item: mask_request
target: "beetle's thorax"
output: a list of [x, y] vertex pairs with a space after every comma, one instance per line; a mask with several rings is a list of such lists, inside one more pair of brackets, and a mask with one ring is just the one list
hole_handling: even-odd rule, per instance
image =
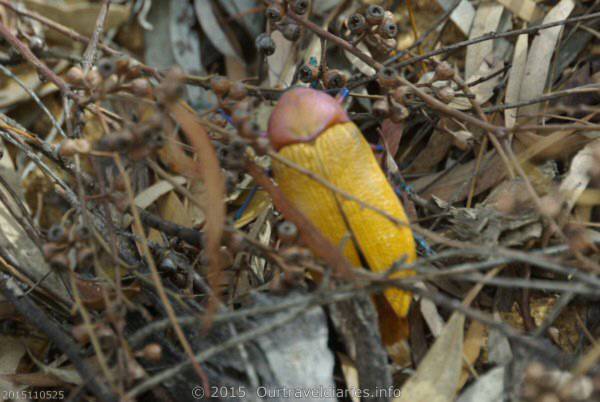
[[326, 130], [334, 125], [351, 121], [340, 103], [334, 98], [324, 92], [308, 88], [295, 88], [285, 93], [278, 102], [271, 115], [268, 126], [268, 135], [272, 146], [277, 150], [285, 146], [296, 143], [312, 141]]

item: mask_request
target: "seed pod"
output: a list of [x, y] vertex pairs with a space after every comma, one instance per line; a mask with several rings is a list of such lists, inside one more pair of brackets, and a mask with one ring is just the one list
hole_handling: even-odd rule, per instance
[[378, 118], [384, 118], [388, 116], [390, 111], [389, 107], [389, 103], [387, 99], [385, 98], [383, 99], [378, 99], [378, 100], [374, 102], [372, 109], [373, 115]]
[[49, 260], [49, 264], [53, 267], [51, 268], [64, 270], [69, 268], [70, 264], [69, 263], [69, 259], [65, 251], [64, 252], [53, 255]]
[[76, 154], [88, 154], [91, 150], [91, 145], [87, 139], [80, 138], [82, 139], [65, 139], [59, 146], [58, 152], [60, 156], [65, 157], [70, 157]]
[[270, 5], [266, 10], [266, 15], [269, 20], [273, 22], [279, 22], [281, 19], [283, 15], [282, 9], [280, 6], [276, 5]]
[[270, 147], [270, 143], [268, 139], [264, 137], [260, 137], [255, 140], [255, 141], [253, 145], [254, 148], [256, 153], [260, 156], [266, 155], [269, 151]]
[[88, 344], [90, 340], [89, 331], [86, 325], [82, 324], [83, 325], [78, 325], [73, 327], [71, 331], [71, 333], [73, 337], [79, 344], [84, 345]]
[[124, 56], [123, 57], [119, 57], [115, 59], [116, 73], [120, 75], [126, 74], [130, 67], [130, 60], [128, 57]]
[[395, 123], [399, 123], [403, 121], [408, 117], [410, 113], [408, 109], [405, 105], [395, 102], [391, 102], [389, 115], [391, 121]]
[[293, 42], [297, 41], [300, 37], [302, 32], [301, 29], [298, 24], [294, 23], [285, 23], [287, 24], [282, 24], [280, 27], [280, 31], [284, 37], [285, 38], [290, 41]]
[[384, 18], [385, 12], [384, 8], [378, 5], [369, 5], [365, 13], [366, 22], [371, 25], [380, 25]]
[[211, 123], [222, 128], [226, 127], [228, 123], [224, 116], [220, 113], [212, 113], [209, 118]]
[[57, 243], [61, 242], [66, 239], [66, 232], [63, 226], [59, 224], [53, 224], [49, 229], [47, 235], [48, 241], [55, 243]]
[[103, 58], [98, 61], [97, 66], [98, 71], [100, 75], [101, 75], [103, 79], [106, 79], [117, 72], [117, 70], [116, 65], [114, 60], [109, 58]]
[[228, 78], [221, 76], [216, 76], [210, 79], [210, 83], [212, 90], [219, 96], [225, 96], [230, 89], [232, 84]]
[[443, 87], [435, 90], [436, 95], [438, 99], [447, 104], [451, 103], [454, 100], [455, 96], [455, 91], [449, 86], [445, 86]]
[[242, 82], [238, 81], [232, 84], [230, 90], [229, 88], [228, 98], [235, 101], [240, 101], [247, 97], [248, 92], [245, 85]]
[[441, 62], [436, 65], [433, 81], [445, 81], [450, 80], [455, 77], [455, 72], [451, 65], [446, 62]]
[[382, 39], [380, 43], [380, 51], [384, 52], [385, 53], [389, 52], [397, 48], [397, 41], [394, 37], [389, 39]]
[[65, 76], [65, 80], [68, 84], [79, 87], [83, 87], [85, 84], [85, 79], [84, 74], [81, 68], [74, 66], [69, 69]]
[[85, 241], [90, 239], [92, 235], [90, 228], [83, 224], [78, 224], [73, 233], [74, 235], [74, 239], [78, 241]]
[[260, 137], [260, 129], [256, 122], [246, 121], [241, 126], [239, 130], [239, 132], [240, 136], [246, 139], [250, 140], [254, 140], [259, 137]]
[[138, 97], [143, 98], [149, 97], [152, 93], [152, 88], [149, 81], [144, 78], [136, 78], [131, 83], [131, 89], [133, 94]]
[[387, 18], [382, 21], [382, 22], [379, 27], [378, 31], [381, 36], [386, 39], [390, 39], [396, 37], [398, 33], [398, 27], [396, 23], [391, 18]]
[[367, 23], [365, 18], [362, 14], [356, 13], [348, 18], [346, 23], [348, 28], [350, 32], [356, 35], [362, 34], [367, 28]]
[[329, 69], [323, 76], [323, 83], [325, 87], [329, 89], [334, 88], [342, 88], [346, 85], [347, 79], [344, 73], [336, 69]]
[[307, 64], [303, 64], [300, 68], [298, 72], [298, 77], [301, 82], [305, 83], [309, 83], [314, 81], [319, 78], [318, 77], [319, 73], [319, 69], [317, 67]]
[[395, 102], [402, 104], [406, 104], [406, 98], [407, 96], [410, 92], [410, 88], [406, 86], [400, 86], [394, 90], [391, 94], [391, 95]]
[[38, 55], [43, 49], [44, 51], [45, 44], [44, 40], [37, 36], [35, 36], [30, 39], [29, 45], [34, 54]]
[[147, 360], [153, 362], [158, 362], [161, 360], [162, 356], [162, 348], [159, 344], [155, 343], [151, 343], [147, 345], [141, 350], [141, 357], [142, 357]]
[[245, 157], [247, 145], [244, 141], [238, 138], [232, 140], [228, 145], [229, 150], [229, 154], [234, 158], [238, 159], [242, 159]]
[[381, 86], [386, 89], [396, 88], [399, 84], [399, 80], [398, 75], [395, 69], [389, 67], [385, 67], [378, 72], [378, 81]]
[[159, 101], [165, 104], [171, 104], [179, 100], [184, 95], [184, 90], [185, 74], [181, 68], [176, 65], [169, 70], [157, 89], [156, 94]]
[[236, 107], [231, 115], [232, 122], [236, 127], [240, 127], [246, 122], [250, 119], [250, 115], [248, 111], [247, 104], [244, 102], [240, 102]]
[[262, 33], [256, 38], [255, 42], [257, 49], [266, 56], [270, 56], [275, 53], [276, 47], [275, 43], [269, 35], [265, 33]]
[[295, 224], [289, 221], [284, 221], [279, 224], [277, 228], [278, 238], [285, 244], [291, 244], [295, 242], [297, 238], [298, 234], [298, 230]]
[[301, 15], [305, 14], [308, 10], [309, 5], [309, 1], [307, 0], [294, 0], [291, 6], [295, 14]]
[[129, 80], [134, 79], [140, 77], [143, 73], [141, 65], [137, 61], [133, 60], [129, 60], [129, 66], [127, 70], [124, 75], [124, 79]]
[[243, 236], [236, 232], [225, 232], [225, 241], [228, 247], [232, 252], [237, 253], [245, 251], [246, 247], [246, 242]]
[[96, 88], [100, 86], [103, 80], [102, 76], [100, 74], [96, 68], [94, 68], [89, 71], [86, 75], [85, 80], [88, 85], [92, 88]]

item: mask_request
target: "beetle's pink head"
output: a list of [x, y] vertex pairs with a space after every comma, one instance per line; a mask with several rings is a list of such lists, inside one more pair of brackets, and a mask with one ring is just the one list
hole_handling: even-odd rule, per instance
[[333, 125], [350, 121], [349, 117], [340, 103], [334, 98], [324, 92], [308, 88], [295, 88], [284, 93], [271, 114], [268, 126], [268, 135], [272, 146], [277, 150], [295, 143], [311, 141], [327, 129]]

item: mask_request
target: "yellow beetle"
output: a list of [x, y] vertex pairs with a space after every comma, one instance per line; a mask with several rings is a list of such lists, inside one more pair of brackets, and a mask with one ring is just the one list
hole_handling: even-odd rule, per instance
[[[377, 162], [369, 144], [338, 101], [324, 92], [306, 88], [296, 88], [286, 92], [275, 107], [269, 121], [268, 134], [271, 143], [281, 156], [327, 180], [336, 187], [352, 195], [364, 203], [385, 211], [398, 220], [406, 223], [407, 219], [401, 203]], [[334, 244], [342, 248], [345, 255], [352, 264], [360, 266], [362, 257], [370, 269], [376, 272], [388, 270], [394, 262], [403, 258], [410, 263], [416, 259], [415, 245], [411, 229], [406, 225], [398, 225], [372, 209], [362, 207], [356, 202], [334, 192], [308, 176], [276, 160], [272, 162], [274, 178], [284, 194], [294, 206], [307, 216], [320, 231]], [[406, 317], [410, 305], [411, 294], [390, 287], [384, 294], [397, 316]], [[406, 271], [396, 273], [394, 277], [404, 277], [413, 273]]]

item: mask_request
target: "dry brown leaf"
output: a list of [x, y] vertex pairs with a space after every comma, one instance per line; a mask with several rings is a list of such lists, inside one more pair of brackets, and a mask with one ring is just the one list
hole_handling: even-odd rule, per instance
[[463, 352], [465, 361], [459, 381], [458, 389], [461, 390], [471, 375], [471, 372], [467, 366], [467, 363], [472, 366], [477, 360], [480, 354], [482, 347], [485, 345], [487, 332], [485, 326], [480, 322], [476, 320], [473, 320], [467, 331], [463, 347]]
[[[23, 0], [28, 9], [36, 12], [47, 18], [73, 29], [86, 37], [91, 37], [96, 25], [96, 21], [100, 10], [102, 6], [99, 2], [79, 1], [61, 2], [51, 2], [44, 0]], [[117, 27], [126, 22], [130, 14], [128, 6], [116, 4], [111, 4], [106, 20], [105, 26], [105, 30], [109, 30]], [[63, 43], [72, 44], [71, 40], [49, 29], [46, 33], [49, 39]]]
[[[40, 96], [44, 96], [54, 92], [58, 89], [54, 84], [49, 82], [42, 84], [40, 80], [39, 75], [34, 68], [27, 65], [12, 69], [12, 71], [25, 85], [28, 89]], [[5, 108], [31, 99], [30, 95], [13, 79], [0, 74], [2, 86], [0, 90], [0, 108]], [[60, 65], [54, 68], [54, 71], [59, 72], [63, 70], [67, 65], [67, 63], [60, 63]]]
[[218, 51], [224, 55], [240, 60], [241, 51], [240, 46], [235, 39], [234, 35], [228, 32], [227, 24], [224, 18], [212, 0], [195, 0], [194, 5], [198, 21], [201, 26], [203, 31]]
[[515, 150], [519, 152], [519, 161], [531, 160], [540, 162], [542, 161], [556, 159], [566, 159], [591, 141], [591, 140], [583, 135], [577, 133], [573, 130], [565, 130], [563, 131], [557, 131], [547, 136], [538, 135], [527, 131], [520, 131], [515, 136]]
[[541, 18], [543, 14], [540, 8], [536, 5], [535, 1], [531, 0], [495, 0], [499, 3], [503, 5], [514, 14], [518, 17], [528, 22], [532, 22]]
[[[457, 26], [462, 33], [466, 36], [469, 34], [475, 14], [475, 10], [473, 6], [469, 0], [461, 0], [460, 4], [456, 8], [451, 14], [450, 17], [451, 21]], [[446, 11], [450, 9], [455, 3], [455, 0], [437, 0], [438, 4]]]
[[[473, 160], [468, 163], [460, 165], [454, 168], [440, 180], [434, 180], [438, 177], [439, 173], [432, 174], [418, 179], [410, 183], [413, 188], [422, 196], [428, 198], [434, 195], [442, 199], [447, 202], [451, 201], [456, 202], [464, 200], [468, 195], [470, 188], [469, 184], [470, 178], [476, 167], [476, 160]], [[483, 158], [480, 166], [478, 179], [475, 188], [475, 195], [479, 194], [500, 182], [505, 177], [506, 173], [505, 165], [499, 156], [494, 152], [490, 150]]]
[[[40, 284], [43, 288], [48, 290], [58, 300], [65, 303], [70, 303], [71, 298], [56, 270], [52, 270], [46, 261], [40, 249], [21, 225], [4, 204], [0, 201], [0, 248], [18, 262], [19, 268], [23, 270], [20, 274], [29, 280], [35, 282], [45, 278]], [[13, 186], [12, 190], [17, 194], [21, 193], [19, 177], [14, 170], [14, 166], [7, 152], [4, 152], [4, 146], [0, 142], [0, 153], [4, 155], [0, 159], [0, 174], [9, 185]], [[0, 185], [0, 191], [5, 199], [11, 204], [11, 210], [20, 215], [20, 211], [10, 192]]]
[[240, 218], [236, 220], [234, 226], [237, 228], [241, 228], [249, 223], [255, 219], [267, 208], [271, 205], [271, 201], [269, 196], [265, 191], [259, 190], [254, 195], [252, 199]]
[[[151, 186], [143, 190], [143, 191], [136, 195], [135, 199], [135, 203], [139, 208], [146, 209], [162, 196], [173, 190], [173, 184], [165, 180], [162, 180], [155, 183]], [[174, 182], [181, 185], [186, 183], [187, 179], [180, 176], [176, 176], [172, 178]]]
[[[528, 44], [528, 35], [524, 34], [518, 37], [515, 47], [506, 91], [505, 100], [507, 104], [515, 103], [519, 100], [520, 92], [527, 60]], [[508, 129], [515, 125], [517, 117], [517, 108], [505, 109], [505, 125]]]
[[[555, 51], [557, 43], [563, 28], [562, 25], [540, 31], [533, 41], [528, 56], [519, 97], [520, 101], [524, 101], [531, 100], [543, 95], [550, 70], [552, 58]], [[561, 0], [545, 17], [543, 23], [545, 24], [566, 19], [571, 13], [575, 5], [574, 0]], [[519, 108], [518, 115], [520, 116], [519, 121], [528, 119], [527, 115], [534, 115], [540, 112], [541, 105], [537, 103], [535, 104], [526, 106]]]
[[[504, 62], [493, 54], [489, 54], [481, 63], [477, 71], [468, 78], [468, 83], [474, 83], [480, 80], [483, 81], [471, 86], [471, 91], [475, 97], [477, 103], [482, 104], [491, 99], [495, 90], [501, 81], [502, 79], [502, 74], [496, 74], [504, 68]], [[460, 110], [467, 110], [471, 108], [473, 104], [467, 98], [461, 97], [457, 97], [448, 105], [451, 107]], [[487, 77], [491, 77], [492, 78], [484, 79]]]
[[405, 173], [426, 173], [432, 171], [446, 156], [452, 145], [452, 141], [451, 137], [442, 133], [433, 132], [430, 137], [426, 145], [414, 160], [412, 164], [406, 169]]
[[395, 402], [453, 402], [456, 393], [463, 360], [463, 330], [465, 318], [462, 314], [454, 313], [418, 367], [416, 372], [403, 386], [400, 397], [394, 399]]
[[600, 140], [595, 140], [579, 151], [572, 161], [569, 172], [563, 181], [560, 186], [560, 191], [565, 199], [567, 206], [567, 210], [571, 209], [586, 189], [591, 179], [591, 174], [594, 170], [598, 171], [598, 156], [600, 153]]
[[[26, 354], [26, 349], [22, 339], [14, 338], [3, 334], [0, 338], [0, 374], [9, 375], [15, 374], [22, 358]], [[15, 385], [7, 378], [0, 378], [0, 391], [4, 394], [8, 392], [15, 392], [25, 387]]]
[[[490, 32], [495, 32], [499, 26], [504, 6], [491, 3], [481, 3], [478, 8], [475, 15], [469, 37], [471, 39], [478, 37]], [[487, 57], [493, 53], [494, 45], [494, 41], [484, 41], [467, 47], [465, 66], [465, 79], [471, 82], [471, 77], [479, 72], [481, 65]]]

